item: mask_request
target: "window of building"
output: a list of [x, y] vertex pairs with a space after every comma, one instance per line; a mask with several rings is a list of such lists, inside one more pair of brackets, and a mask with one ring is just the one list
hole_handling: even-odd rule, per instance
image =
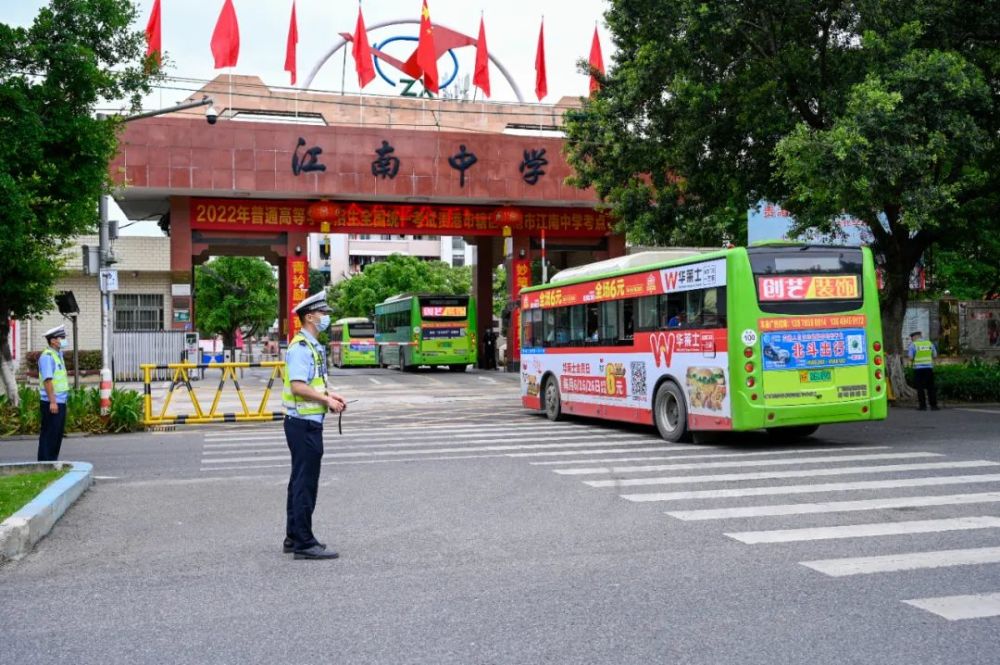
[[164, 296], [160, 294], [114, 294], [115, 320], [115, 331], [160, 331], [164, 329]]
[[465, 258], [464, 254], [454, 254], [452, 263], [454, 267], [461, 267], [465, 265]]
[[452, 238], [452, 246], [453, 250], [464, 251], [466, 245], [463, 238], [457, 236]]

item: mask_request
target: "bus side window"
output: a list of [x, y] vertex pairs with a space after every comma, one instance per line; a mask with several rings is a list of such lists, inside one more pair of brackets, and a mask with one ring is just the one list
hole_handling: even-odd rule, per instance
[[635, 314], [637, 299], [628, 299], [623, 301], [619, 301], [619, 311], [620, 331], [618, 344], [631, 344], [634, 337], [635, 325]]
[[585, 305], [577, 305], [569, 308], [570, 326], [570, 344], [582, 344], [587, 340], [586, 319]]
[[543, 310], [539, 309], [534, 309], [532, 312], [532, 346], [537, 347], [543, 346]]
[[687, 325], [687, 313], [685, 310], [683, 292], [660, 295], [659, 308], [659, 314], [661, 322], [660, 329], [684, 327]]
[[617, 301], [608, 301], [600, 304], [600, 334], [599, 338], [601, 343], [610, 345], [617, 344], [622, 327], [619, 320], [619, 310]]
[[556, 309], [543, 310], [543, 347], [550, 347], [555, 345], [556, 319]]
[[658, 296], [646, 296], [639, 298], [636, 302], [636, 331], [653, 331], [657, 329], [659, 324], [658, 309]]
[[570, 335], [570, 307], [560, 307], [555, 310], [555, 329], [554, 342], [556, 346], [564, 346], [569, 343]]
[[586, 308], [586, 342], [591, 343], [596, 343], [599, 339], [599, 325], [598, 304], [589, 304], [585, 306]]

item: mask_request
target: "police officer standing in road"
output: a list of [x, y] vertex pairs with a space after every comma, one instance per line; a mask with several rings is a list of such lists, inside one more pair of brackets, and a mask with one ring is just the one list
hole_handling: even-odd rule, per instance
[[61, 325], [47, 331], [44, 335], [48, 346], [40, 355], [38, 361], [41, 421], [38, 451], [38, 461], [54, 461], [58, 460], [65, 427], [69, 382], [62, 351], [67, 345], [65, 326]]
[[315, 539], [312, 529], [312, 517], [316, 502], [323, 451], [323, 421], [327, 411], [338, 413], [347, 408], [343, 398], [326, 390], [326, 354], [316, 337], [330, 326], [330, 317], [325, 292], [320, 292], [301, 302], [294, 310], [302, 325], [301, 332], [294, 336], [288, 346], [284, 379], [283, 404], [285, 409], [284, 430], [291, 457], [291, 472], [288, 486], [286, 512], [286, 535], [282, 546], [285, 553], [294, 552], [294, 559], [335, 559], [340, 555]]
[[911, 342], [908, 351], [914, 370], [914, 383], [918, 394], [919, 410], [927, 410], [927, 401], [929, 401], [931, 410], [938, 410], [935, 384], [934, 379], [934, 360], [937, 356], [937, 350], [934, 344], [928, 340], [922, 340], [922, 331], [916, 331], [910, 334]]

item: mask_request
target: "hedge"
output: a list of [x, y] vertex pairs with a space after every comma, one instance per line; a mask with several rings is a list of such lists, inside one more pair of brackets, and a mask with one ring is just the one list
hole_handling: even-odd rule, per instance
[[[81, 372], [99, 372], [102, 368], [102, 355], [100, 350], [81, 350], [79, 353]], [[38, 359], [43, 351], [32, 351], [25, 354], [25, 360], [27, 364], [27, 373], [32, 376], [38, 376]], [[74, 368], [73, 354], [71, 349], [65, 349], [63, 353], [67, 371], [72, 372]]]
[[[974, 359], [963, 364], [936, 366], [934, 370], [935, 382], [938, 396], [943, 399], [971, 402], [1000, 402], [1000, 360], [992, 361]], [[913, 368], [906, 368], [907, 380], [913, 386]]]
[[[140, 429], [143, 410], [143, 395], [133, 390], [112, 390], [109, 418], [103, 419], [100, 415], [100, 394], [98, 388], [87, 388], [79, 390], [71, 390], [67, 402], [66, 432], [108, 433], [131, 432]], [[38, 434], [40, 427], [40, 398], [38, 390], [27, 386], [19, 386], [20, 407], [13, 406], [4, 395], [0, 395], [0, 437], [18, 434]]]

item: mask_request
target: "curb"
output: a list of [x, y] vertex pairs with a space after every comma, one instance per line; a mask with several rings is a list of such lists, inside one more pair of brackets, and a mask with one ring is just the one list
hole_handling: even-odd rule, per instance
[[56, 462], [52, 463], [28, 463], [0, 464], [0, 469], [15, 467], [24, 467], [28, 469], [46, 470], [56, 468], [71, 467], [67, 473], [45, 489], [30, 502], [0, 524], [0, 562], [19, 559], [29, 552], [35, 544], [51, 531], [57, 521], [93, 482], [93, 468], [91, 464], [82, 462]]

